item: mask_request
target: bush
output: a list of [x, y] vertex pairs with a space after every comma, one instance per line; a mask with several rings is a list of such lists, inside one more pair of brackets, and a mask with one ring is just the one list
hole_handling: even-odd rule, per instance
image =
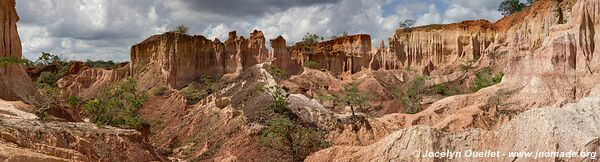
[[450, 88], [443, 84], [438, 84], [433, 87], [433, 92], [437, 94], [443, 95], [450, 96], [460, 93], [460, 89], [456, 87], [450, 87]]
[[260, 144], [265, 145], [284, 152], [290, 152], [295, 161], [302, 161], [307, 156], [311, 153], [325, 148], [329, 147], [329, 145], [323, 137], [324, 135], [310, 128], [303, 127], [303, 126], [287, 118], [274, 118], [266, 122], [266, 128], [261, 131], [258, 140]]
[[200, 80], [201, 83], [196, 82], [192, 82], [190, 83], [184, 88], [180, 91], [186, 98], [188, 102], [188, 104], [192, 105], [195, 104], [204, 98], [211, 94], [216, 93], [219, 89], [220, 91], [221, 86], [213, 77], [207, 76], [203, 76]]
[[163, 95], [167, 89], [166, 87], [162, 86], [154, 86], [156, 87], [152, 87], [149, 91], [148, 89], [148, 94], [151, 96], [156, 96]]
[[265, 70], [267, 70], [267, 72], [275, 77], [276, 77], [280, 78], [285, 79], [289, 78], [289, 74], [288, 76], [287, 72], [272, 64], [268, 64], [270, 65], [265, 65], [267, 66]]
[[187, 34], [189, 29], [188, 27], [182, 24], [178, 25], [172, 32], [173, 32], [185, 34]]
[[6, 56], [8, 57], [0, 58], [0, 67], [5, 67], [9, 65], [16, 64], [20, 64], [22, 62], [18, 57], [12, 56]]
[[36, 84], [38, 85], [43, 84], [48, 85], [53, 87], [57, 87], [56, 82], [66, 75], [66, 74], [68, 71], [68, 66], [62, 66], [62, 67], [58, 72], [54, 73], [46, 71], [47, 72], [42, 72], [38, 78], [37, 77]]
[[116, 66], [118, 64], [111, 60], [108, 61], [100, 60], [93, 61], [88, 59], [85, 63], [87, 65], [91, 67], [92, 68], [97, 68], [110, 69]]
[[67, 99], [67, 105], [71, 107], [75, 107], [79, 106], [80, 101], [81, 103], [81, 98], [77, 96], [69, 96]]
[[307, 61], [303, 64], [304, 66], [304, 67], [312, 69], [317, 69], [317, 70], [321, 69], [321, 65], [317, 62], [313, 61]]
[[400, 22], [399, 25], [400, 28], [403, 29], [408, 29], [414, 27], [414, 24], [417, 22], [414, 20], [412, 20], [408, 19], [410, 20], [405, 20]]
[[424, 93], [425, 85], [424, 85], [426, 78], [423, 76], [419, 76], [414, 78], [408, 89], [403, 96], [401, 96], [399, 100], [401, 101], [405, 108], [404, 111], [408, 114], [413, 114], [417, 113], [421, 111], [421, 107], [420, 103], [422, 99], [422, 93]]
[[367, 105], [367, 98], [360, 92], [356, 86], [349, 86], [344, 88], [344, 96], [343, 96], [339, 98], [339, 102], [343, 105], [349, 106], [351, 108], [352, 116], [355, 116], [355, 111], [354, 107], [357, 106], [361, 107]]
[[46, 121], [50, 120], [51, 118], [50, 114], [47, 113], [48, 110], [58, 108], [60, 104], [59, 101], [61, 97], [61, 93], [59, 89], [48, 85], [43, 84], [37, 86], [40, 96], [37, 104], [34, 105], [34, 111], [35, 113], [41, 120]]
[[504, 0], [500, 5], [498, 11], [502, 13], [503, 16], [508, 16], [521, 11], [522, 10], [528, 5], [524, 3], [522, 3], [518, 0]]
[[486, 67], [476, 72], [476, 77], [472, 83], [471, 87], [472, 91], [476, 92], [480, 90], [481, 89], [494, 85], [502, 81], [502, 77], [505, 75], [501, 72], [492, 77], [492, 70], [490, 67]]
[[311, 46], [317, 44], [318, 42], [323, 40], [324, 38], [316, 34], [312, 33], [305, 33], [307, 34], [303, 37], [302, 42], [306, 44], [307, 45]]
[[265, 122], [266, 128], [259, 133], [258, 140], [260, 144], [268, 146], [281, 151], [290, 153], [293, 157], [295, 161], [301, 161], [309, 154], [324, 148], [328, 147], [328, 143], [324, 139], [323, 134], [311, 128], [305, 126], [306, 124], [301, 121], [298, 116], [289, 109], [289, 103], [287, 100], [287, 93], [285, 87], [270, 87], [269, 89], [273, 98], [273, 103], [269, 108], [275, 113], [271, 118]]
[[83, 110], [93, 123], [100, 125], [108, 125], [127, 128], [136, 128], [146, 122], [137, 114], [137, 110], [142, 107], [147, 98], [146, 93], [144, 92], [138, 92], [135, 88], [137, 84], [135, 80], [128, 78], [127, 80], [119, 85], [115, 88], [111, 89], [104, 93], [105, 95], [92, 100], [87, 101], [83, 106]]

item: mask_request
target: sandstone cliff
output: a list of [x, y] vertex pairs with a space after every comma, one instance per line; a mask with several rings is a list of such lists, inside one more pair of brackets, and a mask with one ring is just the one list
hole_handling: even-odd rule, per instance
[[360, 34], [358, 35], [346, 36], [318, 43], [312, 47], [304, 45], [302, 42], [297, 44], [291, 48], [293, 58], [297, 59], [301, 65], [302, 64], [307, 61], [313, 61], [319, 63], [323, 69], [327, 70], [334, 74], [338, 75], [344, 73], [355, 73], [368, 68], [371, 60], [371, 36], [364, 34]]
[[[4, 67], [0, 67], [0, 98], [7, 100], [21, 100], [31, 102], [36, 95], [33, 85], [22, 65], [16, 64], [12, 64]], [[19, 36], [17, 32], [17, 28], [16, 24], [19, 19], [15, 7], [16, 4], [14, 0], [0, 0], [0, 58], [11, 57], [22, 58], [21, 44]]]
[[[130, 76], [130, 70], [129, 66], [125, 66], [127, 67], [123, 67], [110, 70], [98, 68], [87, 69], [80, 72], [69, 75], [62, 78], [57, 82], [58, 87], [67, 95], [74, 95], [84, 97], [93, 97], [93, 95], [97, 95], [97, 92], [101, 92], [105, 88], [126, 78]], [[77, 64], [73, 64], [72, 68], [70, 67], [69, 73], [74, 72], [78, 72], [77, 68]]]
[[275, 65], [287, 72], [288, 74], [293, 75], [299, 74], [303, 72], [303, 68], [295, 58], [292, 58], [292, 56], [287, 46], [286, 41], [282, 36], [278, 37], [270, 40], [270, 43], [273, 50], [272, 53]]
[[[229, 33], [229, 37], [224, 43], [217, 40], [211, 41], [202, 36], [191, 36], [184, 34], [171, 32], [160, 35], [153, 36], [131, 48], [131, 74], [137, 77], [147, 79], [141, 83], [147, 88], [157, 84], [166, 84], [173, 88], [178, 89], [183, 88], [188, 83], [199, 79], [204, 76], [210, 76], [219, 78], [224, 74], [238, 73], [254, 65], [272, 60], [274, 56], [270, 53], [265, 45], [266, 41], [262, 32], [256, 30], [251, 33], [249, 38], [238, 37], [235, 31]], [[280, 65], [293, 71], [298, 71], [293, 62], [287, 53], [287, 49], [283, 47], [277, 49], [276, 53]]]
[[[493, 24], [485, 20], [480, 20], [476, 21], [468, 21], [445, 25], [434, 25], [398, 30], [394, 36], [390, 39], [390, 52], [393, 54], [381, 54], [387, 59], [396, 60], [401, 63], [403, 67], [423, 67], [430, 63], [437, 67], [441, 67], [445, 65], [458, 65], [467, 61], [479, 59], [487, 47], [493, 42], [496, 35], [496, 31]], [[386, 67], [395, 67], [394, 64], [379, 63]]]

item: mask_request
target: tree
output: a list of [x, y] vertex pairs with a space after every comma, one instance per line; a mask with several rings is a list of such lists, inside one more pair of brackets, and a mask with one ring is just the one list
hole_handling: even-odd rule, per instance
[[[520, 2], [518, 1], [520, 0], [504, 0], [500, 5], [498, 11], [502, 13], [502, 15], [507, 16], [518, 12], [524, 9], [524, 8], [528, 5]], [[529, 5], [530, 4], [534, 2], [532, 0], [528, 0]]]
[[187, 34], [189, 29], [188, 27], [182, 24], [181, 24], [177, 26], [173, 32], [185, 34]]
[[43, 64], [58, 63], [56, 62], [60, 63], [64, 62], [63, 59], [56, 55], [54, 55], [48, 52], [42, 52], [42, 55], [37, 59], [39, 60], [35, 61]]
[[341, 101], [341, 103], [351, 107], [352, 116], [355, 116], [355, 112], [354, 108], [355, 106], [359, 106], [361, 107], [365, 105], [366, 105], [366, 97], [363, 96], [356, 86], [347, 86], [349, 87], [345, 87], [344, 92], [345, 93], [343, 97], [340, 98]]
[[425, 84], [426, 78], [422, 76], [417, 76], [412, 82], [410, 86], [406, 92], [405, 95], [400, 98], [401, 103], [402, 102], [405, 107], [405, 113], [412, 114], [414, 114], [420, 111], [421, 107], [420, 103], [422, 99], [423, 94], [425, 91]]
[[417, 21], [413, 20], [408, 19], [410, 20], [405, 20], [399, 23], [399, 27], [403, 29], [406, 29], [414, 27], [414, 25], [416, 22]]
[[320, 40], [321, 42], [324, 38], [316, 34], [312, 33], [306, 33], [306, 34], [302, 40], [302, 42], [303, 42], [309, 45], [313, 45], [319, 42]]

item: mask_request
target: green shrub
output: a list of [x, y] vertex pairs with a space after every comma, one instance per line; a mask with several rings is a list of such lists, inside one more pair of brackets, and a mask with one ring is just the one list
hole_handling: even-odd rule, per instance
[[184, 88], [180, 91], [186, 98], [188, 102], [189, 105], [195, 104], [204, 98], [211, 94], [216, 93], [219, 89], [220, 91], [221, 85], [212, 77], [208, 76], [204, 76], [200, 79], [201, 83], [196, 82], [192, 82], [190, 83]]
[[62, 66], [62, 67], [59, 71], [55, 73], [49, 72], [42, 72], [36, 81], [36, 84], [43, 84], [55, 87], [57, 86], [57, 81], [64, 77], [68, 71], [68, 66]]
[[77, 107], [81, 101], [81, 98], [77, 96], [69, 96], [67, 99], [67, 105], [71, 107]]
[[50, 114], [45, 111], [38, 111], [40, 112], [36, 112], [36, 116], [42, 121], [50, 121], [52, 118]]
[[317, 70], [321, 69], [321, 65], [317, 62], [313, 61], [307, 61], [304, 63], [304, 67], [312, 69], [317, 69]]
[[270, 65], [265, 65], [267, 66], [265, 70], [267, 70], [267, 72], [275, 77], [276, 77], [280, 78], [285, 79], [289, 78], [289, 74], [288, 76], [287, 72], [272, 64], [268, 64]]
[[339, 100], [340, 104], [348, 106], [351, 108], [352, 115], [355, 116], [355, 108], [356, 106], [360, 107], [368, 105], [367, 104], [367, 99], [365, 95], [364, 96], [362, 92], [360, 92], [356, 86], [349, 86], [344, 88], [344, 96], [340, 97]]
[[327, 142], [324, 139], [324, 135], [313, 128], [306, 127], [307, 124], [302, 122], [297, 115], [292, 112], [289, 108], [289, 103], [287, 100], [287, 93], [285, 87], [270, 87], [269, 89], [273, 98], [273, 103], [269, 108], [275, 113], [271, 118], [265, 122], [266, 128], [260, 131], [257, 141], [261, 144], [278, 150], [289, 153], [292, 155], [295, 161], [301, 161], [309, 154], [329, 146]]
[[152, 87], [149, 91], [148, 89], [148, 94], [151, 96], [156, 96], [163, 95], [167, 89], [165, 86], [154, 86], [156, 87]]
[[199, 83], [193, 82], [189, 84], [188, 85], [188, 86], [184, 88], [180, 91], [184, 96], [188, 102], [188, 104], [192, 105], [197, 103], [203, 98], [209, 95], [209, 93], [204, 89], [202, 87]]
[[172, 32], [173, 32], [185, 34], [187, 34], [189, 29], [188, 27], [182, 24], [178, 25]]
[[110, 69], [116, 66], [118, 64], [111, 60], [108, 61], [100, 60], [93, 61], [88, 59], [85, 63], [87, 65], [91, 67], [92, 68], [97, 68]]
[[460, 89], [456, 87], [447, 87], [446, 85], [442, 84], [438, 84], [433, 87], [433, 92], [437, 94], [443, 95], [450, 96], [460, 93]]
[[90, 119], [94, 123], [98, 125], [109, 125], [118, 127], [135, 128], [146, 122], [137, 114], [137, 110], [142, 107], [147, 98], [146, 93], [144, 92], [138, 92], [135, 88], [137, 84], [135, 80], [128, 78], [127, 80], [116, 87], [105, 92], [103, 96], [88, 101], [82, 106], [85, 113]]
[[492, 70], [490, 67], [486, 67], [476, 72], [476, 77], [472, 83], [471, 87], [472, 91], [476, 92], [480, 90], [481, 89], [494, 85], [502, 81], [502, 77], [505, 75], [501, 72], [492, 77]]
[[424, 85], [426, 78], [423, 76], [419, 76], [414, 79], [413, 79], [408, 89], [403, 96], [398, 99], [401, 101], [405, 108], [405, 113], [409, 114], [413, 114], [417, 113], [421, 111], [421, 107], [420, 103], [422, 99], [422, 96], [425, 91], [425, 83]]
[[329, 145], [325, 139], [323, 138], [323, 134], [314, 130], [310, 128], [303, 127], [303, 126], [287, 118], [274, 118], [266, 122], [266, 128], [261, 131], [258, 140], [260, 144], [265, 145], [284, 152], [289, 152], [293, 156], [294, 160], [301, 161], [307, 156], [311, 153], [325, 148], [329, 147]]
[[16, 64], [20, 64], [22, 62], [18, 57], [12, 56], [6, 56], [8, 57], [0, 58], [0, 67], [5, 67], [9, 65]]

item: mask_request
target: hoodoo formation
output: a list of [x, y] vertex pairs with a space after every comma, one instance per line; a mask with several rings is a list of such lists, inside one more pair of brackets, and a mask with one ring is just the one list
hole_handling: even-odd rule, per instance
[[[346, 35], [323, 41], [290, 43], [282, 36], [267, 38], [260, 30], [254, 30], [246, 37], [231, 31], [225, 41], [177, 32], [168, 32], [152, 36], [131, 47], [130, 63], [110, 68], [95, 68], [82, 62], [71, 62], [65, 65], [65, 75], [56, 82], [58, 97], [51, 107], [43, 109], [47, 100], [37, 98], [44, 89], [36, 88], [22, 66], [17, 62], [0, 68], [0, 160], [17, 161], [246, 161], [521, 161], [540, 160], [526, 157], [472, 158], [463, 156], [450, 159], [437, 157], [414, 157], [415, 152], [452, 152], [477, 151], [566, 152], [571, 151], [595, 153], [600, 152], [600, 56], [600, 33], [600, 0], [539, 0], [520, 11], [494, 22], [479, 20], [398, 29], [387, 41], [377, 42], [379, 47], [372, 47], [372, 37], [367, 34]], [[21, 57], [21, 44], [16, 28], [17, 17], [14, 0], [0, 0], [0, 58]], [[590, 156], [541, 158], [552, 161], [598, 161]], [[31, 74], [36, 81], [41, 75], [43, 67], [33, 68]], [[123, 119], [114, 119], [124, 114], [135, 114]], [[121, 96], [129, 91], [134, 95]]]
[[[16, 64], [7, 64], [0, 67], [0, 78], [0, 98], [7, 100], [21, 100], [29, 102], [36, 97], [33, 85], [22, 65]], [[0, 41], [0, 58], [13, 58], [20, 59], [22, 56], [22, 48], [16, 24], [19, 19], [19, 17], [16, 12], [14, 0], [2, 0], [0, 3], [0, 37], [2, 38]]]

